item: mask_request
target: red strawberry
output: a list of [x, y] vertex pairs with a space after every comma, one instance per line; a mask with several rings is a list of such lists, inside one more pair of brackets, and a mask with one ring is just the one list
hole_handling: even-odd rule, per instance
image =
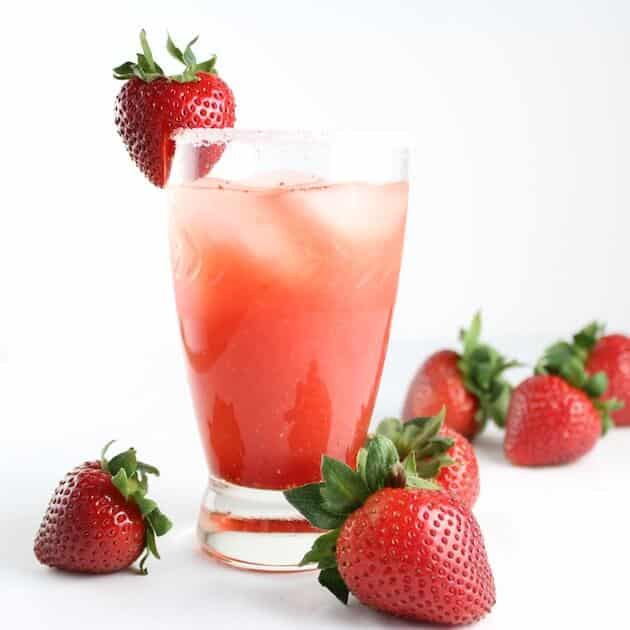
[[36, 537], [34, 547], [35, 555], [41, 563], [64, 570], [91, 573], [109, 573], [128, 567], [145, 551], [140, 567], [142, 572], [149, 552], [159, 558], [154, 537], [165, 534], [171, 527], [170, 521], [159, 510], [154, 502], [146, 497], [147, 485], [147, 474], [160, 474], [155, 468], [136, 460], [135, 449], [130, 449], [107, 461], [104, 448], [102, 461], [87, 462], [75, 468], [60, 482], [50, 502]]
[[342, 527], [337, 542], [336, 556], [339, 573], [350, 591], [364, 604], [397, 616], [446, 624], [468, 624], [478, 620], [490, 611], [495, 602], [495, 588], [480, 529], [473, 515], [446, 494], [429, 490], [383, 489], [368, 498], [364, 505], [351, 514]]
[[320, 569], [319, 582], [346, 604], [350, 592], [364, 604], [390, 614], [415, 620], [447, 624], [467, 624], [478, 620], [490, 611], [495, 602], [495, 588], [480, 529], [472, 513], [463, 505], [430, 481], [417, 476], [414, 457], [408, 457], [401, 464], [395, 444], [383, 435], [377, 434], [359, 454], [356, 472], [341, 462], [324, 457], [322, 463], [323, 483], [312, 484], [284, 492], [290, 503], [316, 527], [332, 530], [318, 538], [304, 558], [301, 564], [317, 563]]
[[403, 418], [434, 415], [445, 405], [449, 410], [449, 416], [448, 425], [463, 435], [471, 437], [477, 433], [478, 425], [476, 418], [479, 408], [479, 400], [465, 386], [461, 372], [458, 366], [461, 356], [455, 352], [448, 350], [442, 350], [431, 355], [420, 368], [409, 388], [403, 414]]
[[591, 351], [586, 363], [586, 368], [589, 373], [601, 371], [607, 375], [609, 383], [604, 399], [614, 398], [624, 403], [623, 407], [611, 413], [616, 426], [630, 426], [630, 337], [618, 334], [604, 336], [600, 339]]
[[469, 330], [462, 330], [460, 336], [463, 342], [463, 351], [462, 355], [450, 350], [443, 350], [431, 355], [419, 369], [409, 387], [403, 412], [403, 419], [436, 415], [444, 405], [449, 412], [445, 424], [470, 439], [483, 429], [488, 419], [492, 417], [499, 426], [503, 425], [511, 391], [511, 387], [501, 376], [504, 371], [517, 363], [507, 361], [492, 347], [480, 343], [481, 325], [480, 315], [476, 314]]
[[386, 436], [395, 444], [400, 459], [404, 460], [413, 453], [417, 474], [425, 479], [433, 479], [467, 508], [472, 508], [479, 494], [480, 483], [478, 465], [474, 450], [468, 440], [460, 434], [444, 425], [445, 412], [444, 407], [438, 415], [426, 418], [416, 418], [403, 424], [398, 420], [393, 418], [382, 420], [377, 429], [377, 434]]
[[550, 375], [537, 375], [527, 379], [514, 390], [508, 412], [504, 445], [505, 454], [513, 464], [525, 466], [537, 466], [567, 463], [577, 459], [592, 449], [602, 432], [601, 418], [593, 403], [583, 391], [572, 386], [561, 377]]
[[[191, 48], [198, 38], [193, 39], [182, 53], [168, 36], [167, 47], [170, 54], [186, 66], [181, 75], [166, 76], [154, 59], [146, 39], [145, 31], [141, 31], [140, 39], [143, 53], [138, 55], [138, 63], [127, 62], [114, 69], [115, 78], [126, 81], [116, 99], [115, 121], [118, 131], [131, 157], [140, 169], [156, 186], [163, 187], [168, 179], [176, 143], [170, 138], [174, 131], [183, 128], [216, 128], [233, 127], [235, 120], [235, 108], [233, 94], [225, 82], [217, 76], [215, 68], [216, 56], [198, 64]], [[222, 147], [215, 144], [200, 149], [200, 158], [195, 175], [200, 176], [207, 174], [221, 155]]]
[[600, 398], [607, 388], [608, 382], [605, 374], [601, 372], [589, 376], [584, 369], [585, 350], [590, 332], [589, 327], [574, 336], [573, 343], [559, 342], [549, 347], [536, 367], [536, 375], [527, 379], [514, 390], [507, 415], [504, 448], [507, 458], [516, 465], [535, 466], [562, 464], [576, 460], [592, 449], [602, 432], [606, 432], [612, 424], [610, 413], [618, 407], [615, 400], [603, 401]]

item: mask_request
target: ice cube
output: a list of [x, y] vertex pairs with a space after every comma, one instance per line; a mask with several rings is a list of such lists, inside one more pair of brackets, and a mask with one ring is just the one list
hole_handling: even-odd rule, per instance
[[[174, 225], [179, 226], [177, 252], [178, 266], [183, 269], [193, 265], [188, 259], [200, 260], [203, 268], [212, 260], [213, 275], [220, 274], [223, 255], [213, 256], [213, 252], [230, 249], [232, 262], [235, 256], [241, 257], [243, 262], [255, 266], [257, 274], [263, 266], [270, 276], [292, 276], [298, 279], [311, 272], [316, 264], [316, 253], [309, 246], [302, 229], [292, 221], [282, 200], [288, 194], [281, 188], [245, 188], [242, 183], [222, 182], [211, 186], [207, 179], [204, 183], [171, 189], [171, 213]], [[184, 257], [182, 250], [191, 255]]]
[[315, 229], [316, 224], [327, 227], [330, 237], [343, 248], [353, 244], [361, 245], [368, 241], [377, 242], [381, 239], [386, 239], [402, 227], [405, 215], [407, 198], [407, 187], [405, 183], [394, 183], [379, 185], [363, 183], [347, 183], [292, 190], [287, 196], [287, 201], [290, 205], [302, 208], [309, 216]]

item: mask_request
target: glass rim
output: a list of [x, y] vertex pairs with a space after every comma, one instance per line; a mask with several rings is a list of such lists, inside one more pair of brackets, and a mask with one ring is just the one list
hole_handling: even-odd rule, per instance
[[171, 135], [171, 139], [178, 145], [191, 145], [195, 147], [219, 144], [238, 143], [256, 145], [330, 145], [344, 145], [359, 146], [368, 145], [372, 148], [396, 150], [405, 152], [409, 150], [409, 138], [406, 134], [399, 132], [348, 130], [306, 130], [246, 128], [210, 128], [198, 127], [176, 129]]

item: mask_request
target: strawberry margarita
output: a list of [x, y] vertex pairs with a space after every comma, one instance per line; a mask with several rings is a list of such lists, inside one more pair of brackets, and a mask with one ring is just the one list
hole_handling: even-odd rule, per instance
[[178, 133], [169, 190], [171, 251], [177, 310], [196, 415], [210, 474], [199, 520], [199, 535], [203, 549], [233, 565], [266, 570], [293, 570], [310, 542], [298, 538], [312, 535], [310, 526], [284, 498], [281, 490], [319, 481], [322, 454], [353, 464], [365, 439], [379, 385], [397, 288], [407, 206], [404, 153], [385, 152], [370, 144], [360, 150], [352, 144], [340, 145], [287, 133], [197, 129]]

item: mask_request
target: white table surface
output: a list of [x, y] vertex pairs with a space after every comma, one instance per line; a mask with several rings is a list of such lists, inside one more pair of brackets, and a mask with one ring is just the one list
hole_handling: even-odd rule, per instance
[[[0, 506], [0, 605], [3, 627], [83, 629], [140, 627], [161, 628], [351, 628], [411, 627], [411, 623], [376, 613], [353, 601], [345, 608], [317, 584], [314, 574], [270, 575], [249, 573], [228, 568], [206, 558], [196, 548], [192, 529], [204, 482], [204, 467], [175, 340], [147, 356], [114, 363], [113, 357], [100, 357], [103, 362], [96, 371], [92, 362], [75, 365], [60, 359], [55, 370], [43, 365], [34, 377], [32, 367], [19, 353], [0, 351], [0, 415], [3, 427], [0, 461]], [[630, 429], [619, 430], [600, 442], [593, 452], [574, 465], [549, 469], [521, 469], [510, 466], [502, 456], [500, 433], [492, 428], [475, 442], [481, 469], [481, 496], [474, 510], [483, 530], [497, 586], [497, 607], [478, 627], [514, 630], [537, 628], [630, 628], [629, 594], [630, 544]], [[39, 566], [32, 553], [33, 537], [55, 483], [72, 466], [96, 455], [101, 445], [111, 437], [120, 437], [122, 446], [138, 445], [145, 459], [159, 464], [163, 472], [152, 493], [176, 524], [173, 533], [159, 541], [163, 559], [150, 564], [150, 576], [143, 578], [130, 573], [93, 577], [66, 574]], [[409, 376], [426, 350], [419, 342], [394, 343], [389, 355], [375, 416], [396, 413]]]

